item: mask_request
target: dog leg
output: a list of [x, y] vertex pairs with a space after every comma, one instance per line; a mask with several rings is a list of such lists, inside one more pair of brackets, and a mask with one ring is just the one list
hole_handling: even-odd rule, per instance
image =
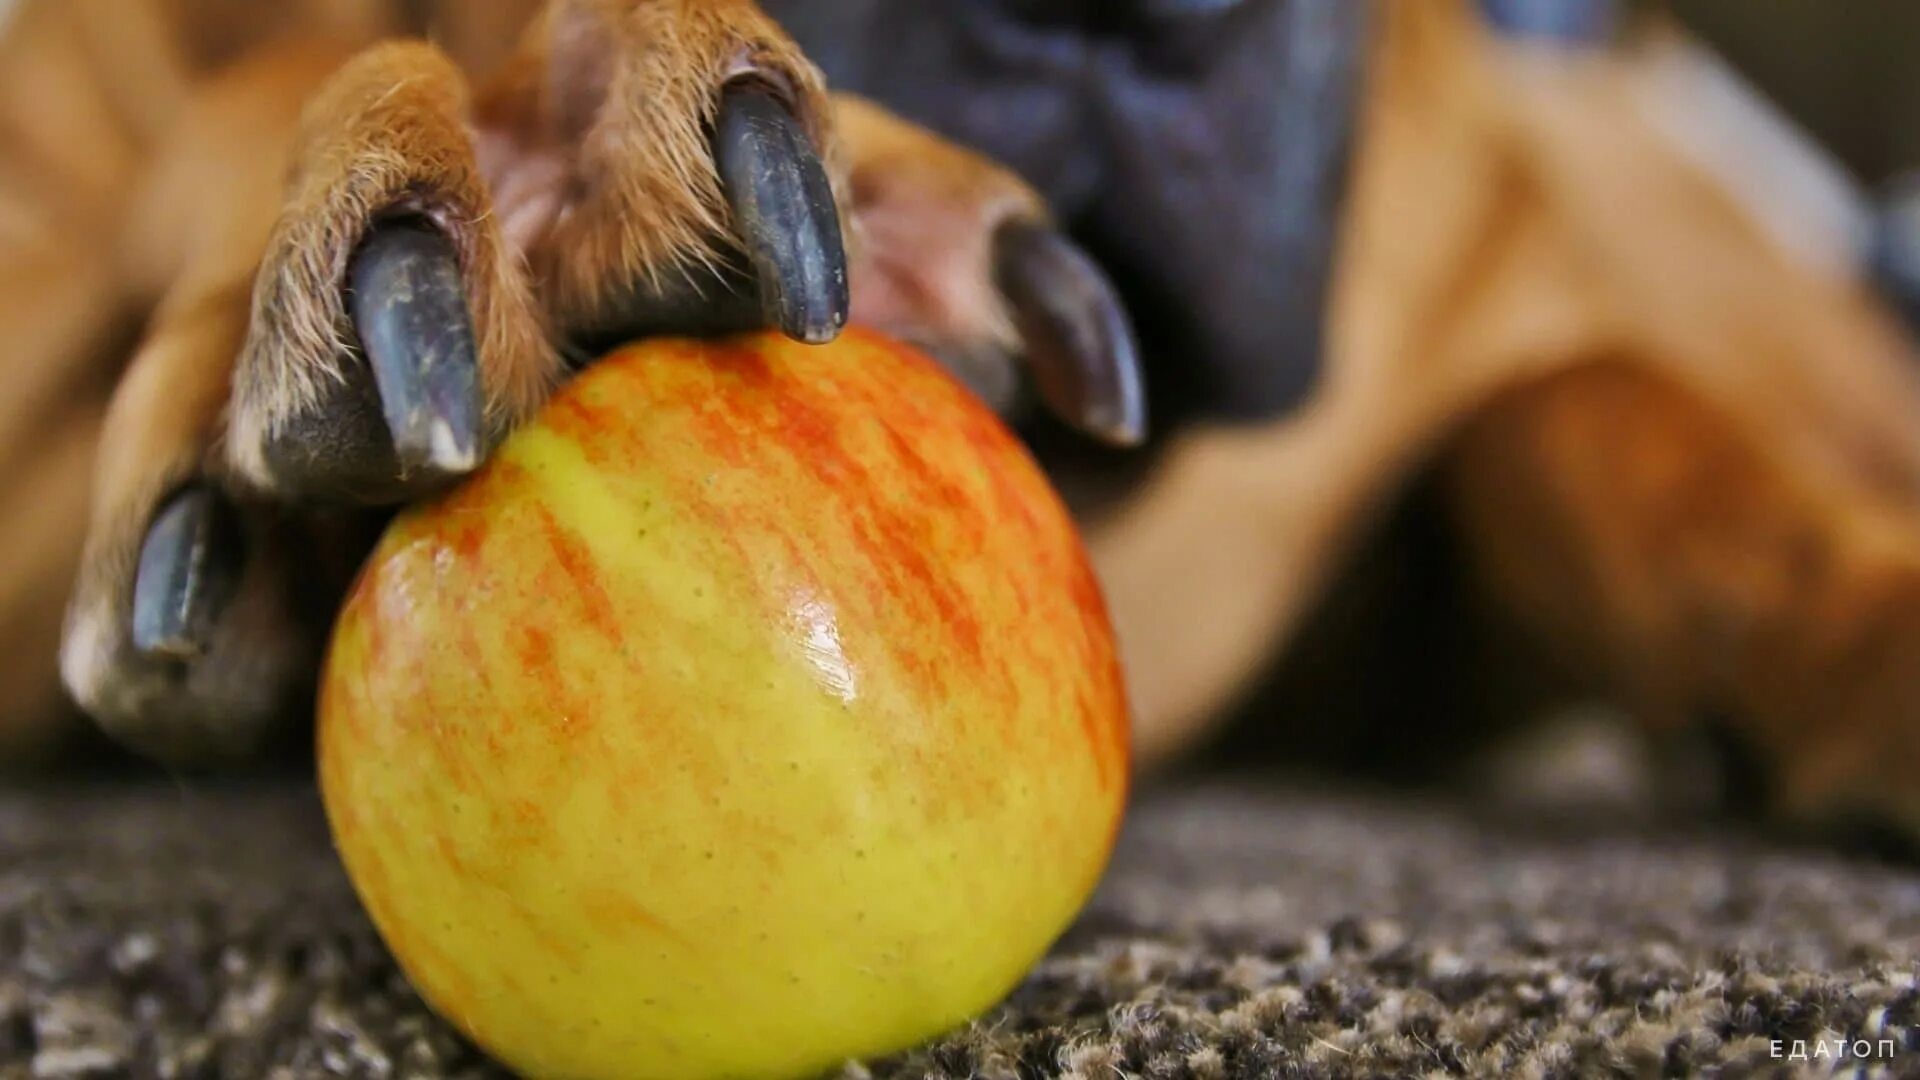
[[[259, 55], [206, 94], [155, 171], [135, 264], [167, 291], [106, 418], [93, 516], [61, 660], [75, 696], [124, 742], [175, 761], [244, 754], [276, 729], [274, 722], [312, 676], [329, 597], [364, 547], [377, 508], [429, 493], [465, 473], [565, 375], [558, 341], [588, 356], [596, 341], [641, 333], [774, 327], [805, 341], [835, 335], [850, 309], [832, 110], [811, 68], [751, 4], [560, 0], [532, 26], [519, 52], [472, 102], [452, 63], [426, 44], [391, 43], [352, 57]], [[1135, 438], [1141, 421], [1129, 336], [1103, 278], [1048, 227], [1034, 197], [998, 169], [956, 156], [976, 186], [925, 216], [935, 248], [958, 246], [953, 277], [923, 279], [942, 289], [1001, 297], [965, 312], [880, 302], [870, 309], [901, 331], [940, 343], [1016, 345], [1037, 357], [1043, 396], [1107, 439]], [[854, 232], [870, 213], [877, 237], [860, 272], [877, 297], [902, 292], [901, 175], [924, 175], [939, 148], [929, 140], [904, 157], [887, 148], [912, 140], [883, 117], [860, 116], [850, 161], [879, 194], [854, 210]], [[332, 557], [337, 572], [291, 572], [295, 552]]]
[[1711, 715], [1728, 720], [1770, 769], [1779, 812], [1805, 819], [1868, 813], [1914, 828], [1920, 821], [1910, 775], [1920, 756], [1920, 683], [1912, 669], [1920, 644], [1920, 505], [1781, 453], [1766, 437], [1769, 427], [1702, 397], [1645, 364], [1599, 362], [1510, 390], [1478, 413], [1446, 460], [1454, 508], [1471, 557], [1492, 594], [1577, 669], [1660, 728]]
[[[114, 392], [101, 429], [90, 520], [61, 647], [61, 673], [71, 693], [110, 733], [157, 756], [178, 761], [247, 753], [273, 732], [272, 721], [311, 672], [317, 641], [299, 605], [285, 555], [290, 532], [275, 512], [229, 498], [219, 446], [237, 357], [246, 338], [255, 271], [277, 211], [299, 107], [343, 57], [311, 49], [261, 54], [202, 88], [151, 170], [141, 204], [157, 209], [140, 220], [152, 235], [130, 237], [132, 247], [149, 247], [152, 272], [166, 276], [165, 292]], [[301, 574], [320, 578], [310, 562]]]
[[[528, 252], [507, 246], [506, 232], [526, 222], [527, 203], [497, 202], [480, 168], [488, 137], [468, 113], [464, 82], [445, 59], [426, 45], [393, 44], [356, 56], [312, 45], [259, 51], [197, 92], [138, 196], [126, 245], [132, 277], [163, 294], [104, 419], [90, 523], [65, 629], [60, 670], [71, 693], [112, 735], [154, 756], [181, 763], [243, 757], [272, 737], [313, 676], [330, 610], [379, 517], [361, 508], [423, 493], [477, 463], [490, 441], [537, 402], [562, 372], [521, 268]], [[491, 177], [516, 198], [528, 192], [505, 170]]]
[[543, 398], [560, 374], [559, 364], [475, 157], [465, 82], [449, 61], [427, 44], [396, 43], [370, 49], [343, 66], [310, 101], [295, 137], [293, 177], [252, 288], [252, 319], [234, 376], [224, 462], [245, 485], [278, 497], [357, 504], [391, 503], [432, 490], [476, 467], [493, 441]]
[[10, 703], [0, 727], [0, 768], [50, 744], [71, 717], [60, 707], [56, 666], [61, 611], [84, 530], [92, 446], [109, 377], [106, 357], [130, 310], [116, 278], [110, 247], [88, 233], [87, 223], [63, 221], [44, 206], [23, 201], [9, 208], [0, 196], [0, 339], [8, 343], [6, 378], [0, 381], [0, 509], [12, 525], [0, 561], [0, 639], [8, 644], [0, 663], [0, 698]]
[[221, 290], [177, 289], [162, 306], [115, 393], [102, 433], [91, 522], [69, 613], [61, 657], [62, 675], [75, 698], [111, 735], [158, 758], [179, 761], [247, 752], [258, 745], [312, 656], [312, 644], [292, 615], [265, 522], [241, 524], [240, 512], [208, 477], [210, 451], [227, 398], [228, 374], [245, 334], [247, 283], [243, 278]]
[[63, 707], [63, 694], [56, 674], [62, 617], [88, 515], [88, 490], [101, 420], [99, 407], [90, 402], [72, 405], [36, 424], [32, 442], [8, 467], [18, 479], [0, 490], [0, 513], [12, 526], [5, 562], [0, 564], [0, 639], [8, 644], [0, 659], [0, 691], [10, 706], [0, 722], [0, 768], [10, 767], [55, 743], [72, 717], [71, 707]]
[[818, 75], [781, 32], [748, 2], [695, 3], [690, 0], [558, 0], [533, 24], [520, 49], [478, 98], [475, 127], [480, 164], [493, 189], [502, 226], [540, 284], [540, 299], [560, 336], [586, 350], [647, 333], [725, 331], [771, 325], [802, 341], [828, 341], [847, 318], [847, 282], [838, 210], [826, 163], [832, 158], [830, 123]]
[[142, 306], [125, 273], [115, 232], [158, 127], [179, 99], [180, 83], [155, 5], [145, 1], [29, 2], [12, 11], [0, 36], [0, 339], [7, 343], [0, 402], [0, 507], [13, 525], [0, 559], [0, 638], [9, 645], [0, 663], [0, 697], [10, 704], [0, 728], [0, 766], [57, 738], [72, 714], [61, 705], [56, 674], [61, 615], [85, 528], [92, 448], [115, 368], [122, 363]]

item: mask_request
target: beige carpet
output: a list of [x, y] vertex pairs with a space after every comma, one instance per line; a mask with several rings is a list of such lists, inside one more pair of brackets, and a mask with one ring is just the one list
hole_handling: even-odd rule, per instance
[[[1110, 879], [1081, 923], [1008, 1003], [975, 1026], [900, 1060], [847, 1067], [853, 1077], [1214, 1077], [1424, 1075], [1690, 1075], [1719, 1065], [1723, 1076], [1831, 1066], [1840, 1040], [1898, 1047], [1895, 1059], [1844, 1063], [1874, 1076], [1920, 1071], [1920, 872], [1730, 835], [1633, 833], [1479, 823], [1441, 806], [1243, 781], [1192, 781], [1142, 796]], [[426, 1011], [393, 968], [336, 871], [309, 791], [127, 785], [0, 794], [0, 1077], [426, 1077], [495, 1075], [486, 1063]], [[1805, 1040], [1806, 1062], [1773, 1059], [1773, 1041]]]

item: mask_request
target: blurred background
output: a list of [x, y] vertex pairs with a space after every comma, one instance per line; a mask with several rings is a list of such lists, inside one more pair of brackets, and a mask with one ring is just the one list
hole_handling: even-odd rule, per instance
[[[1436, 784], [1510, 809], [1633, 818], [1760, 813], [1770, 798], [1773, 768], [1727, 716], [1709, 711], [1647, 739], [1645, 719], [1617, 706], [1534, 632], [1487, 598], [1462, 541], [1443, 478], [1425, 472], [1410, 479], [1390, 512], [1344, 560], [1335, 585], [1306, 619], [1297, 639], [1202, 760], [1224, 767], [1328, 769], [1404, 787]], [[1739, 161], [1734, 131], [1756, 115], [1794, 145], [1780, 169], [1728, 184], [1761, 204], [1789, 189], [1768, 227], [1843, 249], [1844, 272], [1865, 278], [1874, 297], [1902, 316], [1908, 339], [1920, 325], [1920, 70], [1911, 60], [1920, 36], [1920, 6], [1896, 0], [1833, 4], [1812, 0], [1644, 0], [1614, 5], [1538, 0], [1482, 0], [1481, 11], [1515, 41], [1572, 43], [1564, 58], [1578, 57], [1581, 43], [1624, 40], [1669, 18], [1699, 42], [1709, 78], [1695, 72], [1664, 82], [1649, 111], [1673, 116], [1702, 160]], [[1312, 718], [1276, 726], [1273, 717]]]
[[1672, 10], [1842, 162], [1859, 181], [1874, 188], [1920, 165], [1920, 74], [1909, 61], [1912, 44], [1920, 38], [1920, 10], [1899, 0], [1871, 0], [1839, 6], [1802, 0], [1677, 0]]

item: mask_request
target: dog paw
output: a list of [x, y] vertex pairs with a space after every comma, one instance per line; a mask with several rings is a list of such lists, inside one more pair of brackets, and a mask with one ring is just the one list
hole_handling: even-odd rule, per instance
[[496, 442], [602, 346], [637, 335], [775, 329], [804, 342], [830, 341], [853, 315], [929, 347], [1006, 405], [1024, 384], [1071, 423], [1107, 442], [1137, 442], [1146, 420], [1132, 333], [1113, 291], [1092, 261], [1051, 224], [1037, 196], [1005, 171], [856, 101], [829, 98], [815, 70], [753, 4], [731, 0], [556, 0], [497, 77], [476, 92], [449, 59], [425, 42], [387, 43], [352, 57], [265, 57], [211, 89], [174, 148], [173, 187], [145, 200], [182, 224], [167, 289], [104, 420], [91, 523], [62, 644], [62, 675], [78, 701], [127, 744], [178, 764], [243, 756], [274, 737], [312, 682], [332, 608], [389, 508], [435, 493], [481, 465]]

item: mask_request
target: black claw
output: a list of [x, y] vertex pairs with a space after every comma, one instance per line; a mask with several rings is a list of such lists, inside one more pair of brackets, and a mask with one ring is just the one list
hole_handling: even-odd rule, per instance
[[241, 542], [231, 509], [216, 493], [201, 487], [189, 487], [164, 504], [152, 522], [140, 552], [133, 593], [131, 632], [134, 649], [149, 656], [186, 660], [201, 656], [209, 646], [217, 620], [234, 594], [241, 570]]
[[1146, 437], [1147, 413], [1136, 343], [1126, 312], [1113, 287], [1091, 258], [1055, 229], [1017, 221], [1002, 227], [996, 237], [996, 278], [1024, 342], [1029, 367], [1041, 399], [1061, 418], [1101, 440], [1117, 445], [1136, 445]]
[[383, 414], [401, 473], [456, 476], [470, 472], [481, 460], [483, 414], [474, 333], [456, 249], [444, 233], [423, 224], [402, 221], [376, 227], [363, 241], [350, 269], [350, 313], [375, 380]]
[[847, 321], [850, 300], [847, 267], [837, 206], [824, 168], [800, 121], [766, 86], [743, 80], [725, 89], [714, 131], [714, 156], [734, 218], [735, 228], [751, 262], [766, 321], [796, 340], [816, 344], [833, 341]]

